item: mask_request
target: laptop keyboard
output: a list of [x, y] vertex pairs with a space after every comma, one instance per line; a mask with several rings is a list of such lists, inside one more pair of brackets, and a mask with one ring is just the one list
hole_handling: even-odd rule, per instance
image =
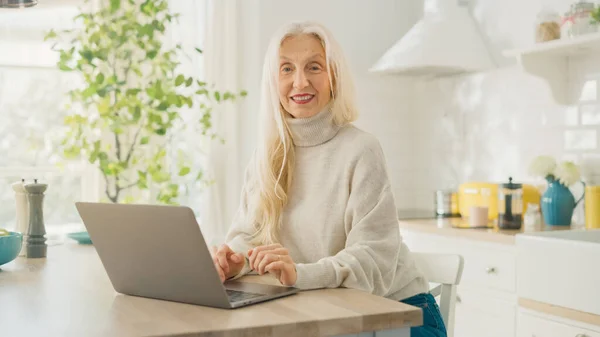
[[247, 292], [238, 291], [229, 289], [226, 289], [227, 294], [230, 302], [235, 302], [264, 296], [264, 294], [260, 294]]

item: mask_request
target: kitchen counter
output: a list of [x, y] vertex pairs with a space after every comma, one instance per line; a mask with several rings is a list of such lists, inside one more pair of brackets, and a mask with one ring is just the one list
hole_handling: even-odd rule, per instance
[[589, 324], [600, 327], [600, 316], [594, 314], [563, 307], [541, 302], [523, 298], [519, 298], [518, 303], [520, 307], [550, 315], [554, 316], [561, 317], [575, 321], [584, 323]]
[[600, 279], [594, 259], [598, 254], [598, 234], [592, 235], [593, 230], [586, 230], [582, 234], [582, 226], [539, 226], [530, 230], [467, 229], [455, 227], [465, 223], [461, 218], [441, 218], [437, 219], [399, 219], [400, 232], [404, 241], [411, 251], [444, 254], [460, 254], [465, 260], [461, 282], [456, 292], [457, 302], [455, 317], [455, 336], [473, 337], [477, 336], [496, 337], [535, 336], [579, 336], [600, 337], [600, 319], [598, 302], [593, 295]]
[[[157, 336], [285, 336], [289, 337], [352, 334], [367, 331], [391, 330], [401, 336], [409, 336], [409, 327], [423, 324], [421, 309], [361, 291], [341, 288], [306, 291], [290, 296], [237, 309], [227, 310], [124, 295], [115, 292], [93, 247], [67, 243], [48, 248], [48, 258], [40, 259], [19, 258], [0, 267], [0, 335], [5, 336], [112, 336], [152, 335]], [[277, 284], [276, 280], [267, 274], [263, 276], [245, 276], [241, 281]]]
[[542, 225], [530, 230], [502, 230], [495, 228], [472, 229], [468, 228], [456, 228], [465, 221], [460, 218], [439, 218], [437, 219], [421, 219], [399, 220], [401, 234], [403, 229], [421, 232], [446, 236], [460, 237], [480, 241], [511, 245], [515, 245], [515, 235], [521, 233], [547, 231], [569, 230], [581, 227], [573, 226], [548, 226]]

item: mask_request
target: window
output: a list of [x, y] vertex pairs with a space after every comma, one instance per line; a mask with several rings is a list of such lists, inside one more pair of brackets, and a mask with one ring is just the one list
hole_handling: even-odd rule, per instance
[[[77, 7], [45, 5], [22, 10], [0, 10], [0, 104], [0, 204], [0, 227], [13, 229], [15, 225], [14, 193], [10, 185], [22, 179], [29, 181], [37, 179], [49, 185], [44, 202], [44, 218], [48, 232], [61, 232], [82, 226], [73, 202], [82, 200], [95, 201], [102, 196], [104, 187], [98, 170], [84, 161], [61, 164], [62, 160], [57, 150], [63, 128], [65, 94], [71, 86], [77, 85], [77, 75], [56, 70], [56, 55], [50, 49], [50, 45], [42, 40], [48, 30], [68, 29], [78, 11]], [[183, 1], [172, 1], [172, 11], [182, 13], [179, 26], [173, 28], [166, 44], [181, 43], [188, 52], [201, 45], [203, 33], [204, 4], [191, 0]], [[204, 156], [201, 146], [190, 146], [204, 143], [202, 136], [188, 132], [173, 138], [172, 149], [181, 148], [194, 154], [194, 165], [203, 165]], [[189, 193], [181, 198], [181, 203], [193, 206], [197, 214], [203, 197], [201, 191], [195, 183], [189, 181], [187, 185]], [[196, 58], [182, 60], [186, 72], [202, 73], [201, 61]]]
[[83, 199], [89, 187], [85, 182], [91, 170], [82, 163], [71, 163], [62, 168], [58, 166], [60, 158], [55, 150], [58, 137], [62, 130], [64, 94], [73, 83], [72, 75], [55, 70], [56, 59], [43, 40], [44, 32], [52, 27], [64, 27], [58, 24], [63, 17], [73, 17], [76, 9], [65, 7], [52, 9], [53, 13], [40, 9], [16, 11], [4, 10], [0, 12], [0, 43], [2, 51], [0, 61], [0, 184], [0, 203], [6, 207], [0, 208], [0, 227], [14, 228], [15, 218], [14, 193], [10, 185], [14, 182], [24, 179], [31, 182], [35, 179], [50, 184], [45, 199], [45, 222], [50, 232], [53, 226], [79, 221], [72, 201]]

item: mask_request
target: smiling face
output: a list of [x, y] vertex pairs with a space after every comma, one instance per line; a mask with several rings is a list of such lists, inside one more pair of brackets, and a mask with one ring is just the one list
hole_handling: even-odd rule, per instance
[[279, 53], [279, 93], [280, 103], [288, 114], [295, 118], [307, 118], [315, 115], [325, 108], [331, 99], [331, 87], [327, 71], [325, 51], [320, 40], [315, 35], [303, 34], [297, 36], [289, 37], [282, 41]]

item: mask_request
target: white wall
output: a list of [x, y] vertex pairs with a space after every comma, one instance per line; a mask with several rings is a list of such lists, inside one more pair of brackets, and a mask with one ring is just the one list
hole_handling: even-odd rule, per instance
[[[250, 149], [254, 147], [256, 108], [258, 104], [258, 87], [262, 58], [271, 33], [280, 25], [295, 19], [316, 19], [330, 28], [343, 47], [350, 62], [356, 79], [361, 116], [356, 124], [379, 137], [386, 153], [398, 206], [402, 208], [433, 208], [433, 191], [440, 188], [456, 187], [460, 183], [471, 180], [502, 181], [511, 176], [520, 181], [534, 182], [525, 172], [530, 160], [541, 153], [582, 162], [587, 181], [600, 178], [600, 154], [597, 137], [600, 123], [600, 110], [595, 100], [585, 102], [584, 106], [560, 106], [553, 101], [546, 83], [521, 71], [514, 60], [500, 56], [503, 49], [526, 46], [533, 43], [535, 17], [544, 7], [565, 13], [572, 0], [476, 0], [471, 3], [472, 11], [487, 39], [499, 67], [488, 72], [433, 81], [369, 74], [368, 69], [382, 53], [406, 32], [422, 14], [422, 1], [381, 0], [375, 1], [347, 0], [316, 0], [299, 2], [288, 0], [253, 0], [244, 2], [247, 12], [242, 17], [246, 49], [252, 51], [244, 54], [244, 80], [250, 93], [247, 117], [248, 132], [243, 136], [247, 141], [244, 162], [249, 158]], [[570, 64], [574, 75], [570, 80], [571, 94], [580, 97], [584, 82], [600, 79], [596, 60], [582, 60]]]
[[511, 176], [520, 181], [539, 182], [527, 175], [527, 167], [534, 156], [545, 154], [553, 155], [558, 159], [569, 159], [580, 163], [586, 180], [598, 184], [600, 175], [600, 156], [597, 135], [600, 130], [600, 112], [597, 100], [598, 90], [596, 83], [600, 78], [600, 61], [588, 58], [575, 59], [568, 65], [571, 70], [568, 85], [571, 97], [578, 103], [571, 106], [563, 106], [556, 104], [550, 95], [548, 85], [540, 79], [524, 73], [515, 65], [515, 60], [502, 58], [499, 54], [502, 49], [525, 46], [534, 43], [534, 27], [536, 14], [545, 7], [564, 13], [573, 1], [567, 0], [532, 0], [528, 1], [514, 0], [497, 1], [491, 0], [479, 0], [474, 3], [474, 12], [500, 65], [498, 69], [483, 73], [426, 83], [418, 83], [415, 94], [414, 109], [419, 113], [414, 121], [418, 150], [414, 159], [414, 174], [416, 178], [415, 201], [411, 206], [420, 207], [430, 207], [433, 190], [439, 188], [456, 187], [458, 183], [471, 180], [502, 181]]
[[257, 111], [262, 60], [272, 33], [280, 26], [294, 20], [314, 20], [320, 22], [328, 27], [341, 45], [352, 68], [357, 88], [359, 109], [362, 114], [356, 124], [377, 136], [381, 142], [388, 160], [392, 182], [395, 187], [395, 193], [400, 204], [409, 202], [411, 196], [404, 191], [413, 188], [410, 174], [411, 170], [410, 157], [412, 145], [411, 121], [414, 115], [409, 106], [411, 91], [410, 80], [371, 74], [367, 71], [383, 53], [388, 48], [416, 22], [416, 13], [421, 6], [415, 7], [413, 1], [383, 0], [372, 1], [356, 0], [310, 0], [301, 2], [290, 0], [251, 0], [242, 2], [240, 21], [243, 39], [242, 44], [242, 83], [249, 92], [244, 111], [243, 154], [242, 162], [247, 162], [255, 145]]

